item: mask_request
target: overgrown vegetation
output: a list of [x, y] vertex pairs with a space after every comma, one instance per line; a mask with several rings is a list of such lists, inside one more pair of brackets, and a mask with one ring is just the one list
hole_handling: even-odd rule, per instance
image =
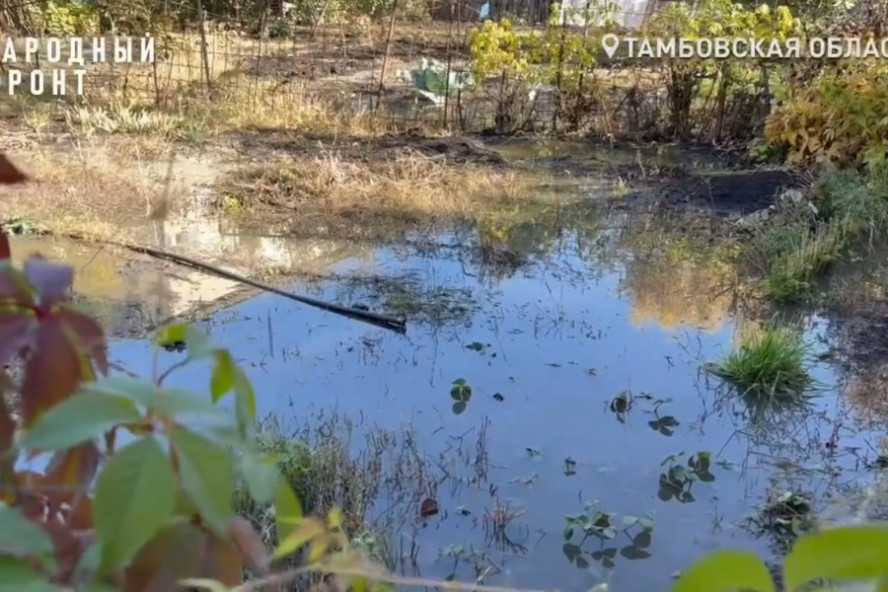
[[826, 171], [816, 179], [807, 196], [795, 191], [777, 203], [770, 216], [752, 229], [753, 236], [745, 250], [745, 260], [756, 272], [764, 276], [766, 291], [780, 301], [795, 300], [810, 294], [816, 287], [816, 281], [836, 260], [854, 250], [870, 248], [888, 226], [888, 167], [880, 163], [865, 174], [846, 169]]

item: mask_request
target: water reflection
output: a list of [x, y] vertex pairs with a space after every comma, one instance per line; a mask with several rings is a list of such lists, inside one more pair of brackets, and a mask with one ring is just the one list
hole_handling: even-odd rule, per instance
[[[775, 491], [805, 491], [816, 506], [835, 492], [840, 481], [869, 479], [846, 450], [866, 447], [871, 435], [848, 426], [840, 400], [826, 395], [811, 400], [809, 410], [773, 410], [773, 425], [765, 429], [750, 416], [748, 404], [699, 372], [703, 362], [717, 358], [733, 345], [740, 321], [727, 309], [684, 306], [658, 295], [668, 290], [642, 278], [651, 268], [636, 265], [632, 246], [597, 221], [584, 225], [577, 216], [560, 233], [515, 225], [496, 247], [518, 253], [523, 264], [512, 273], [485, 274], [480, 239], [469, 230], [438, 237], [439, 245], [379, 247], [370, 260], [346, 259], [312, 282], [301, 282], [294, 289], [349, 303], [375, 301], [381, 308], [410, 310], [415, 319], [406, 336], [395, 336], [263, 294], [209, 323], [213, 337], [245, 362], [259, 394], [261, 409], [285, 424], [335, 404], [339, 412], [395, 432], [409, 425], [418, 455], [429, 466], [423, 484], [382, 492], [371, 514], [385, 516], [397, 491], [409, 492], [411, 514], [389, 535], [400, 569], [419, 570], [427, 577], [483, 578], [485, 582], [526, 587], [576, 589], [608, 581], [614, 589], [662, 589], [670, 576], [708, 548], [728, 543], [766, 551], [769, 543], [742, 521]], [[669, 302], [649, 306], [667, 319], [664, 323], [635, 324], [637, 303]], [[141, 345], [121, 341], [114, 352], [127, 365], [138, 370]], [[836, 383], [831, 366], [820, 360], [810, 369], [825, 386]], [[804, 326], [807, 341], [825, 340], [827, 323], [814, 321]], [[434, 497], [441, 512], [418, 520], [420, 500]], [[206, 384], [202, 368], [185, 370], [182, 383]], [[717, 282], [689, 280], [690, 291], [715, 289]], [[646, 529], [630, 519], [651, 514], [654, 526]], [[579, 569], [565, 574], [564, 558]], [[631, 569], [642, 559], [645, 569]]]

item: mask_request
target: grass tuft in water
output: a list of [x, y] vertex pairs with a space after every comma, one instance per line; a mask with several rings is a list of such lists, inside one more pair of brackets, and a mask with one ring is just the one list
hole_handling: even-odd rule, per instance
[[740, 391], [744, 399], [753, 399], [764, 400], [778, 398], [783, 399], [804, 397], [813, 385], [813, 380], [805, 369], [808, 347], [797, 333], [785, 328], [777, 328], [745, 338], [738, 349], [728, 354], [720, 363], [712, 365], [708, 368], [712, 373]]

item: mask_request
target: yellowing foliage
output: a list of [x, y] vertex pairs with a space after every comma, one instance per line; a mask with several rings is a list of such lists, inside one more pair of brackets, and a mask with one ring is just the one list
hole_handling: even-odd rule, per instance
[[787, 103], [774, 109], [766, 121], [765, 136], [770, 143], [789, 147], [788, 157], [791, 162], [828, 161], [840, 164], [864, 163], [871, 166], [884, 162], [888, 153], [888, 66], [872, 61], [851, 63], [820, 73], [813, 83], [802, 89]]

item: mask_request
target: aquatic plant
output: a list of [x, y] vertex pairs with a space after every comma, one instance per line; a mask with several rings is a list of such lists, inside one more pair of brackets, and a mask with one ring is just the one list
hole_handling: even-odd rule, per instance
[[813, 384], [813, 380], [805, 368], [806, 360], [809, 349], [797, 332], [787, 328], [773, 328], [743, 338], [738, 348], [726, 355], [720, 363], [707, 365], [707, 369], [712, 373], [738, 389], [743, 397], [755, 399], [778, 397], [796, 397], [805, 395]]

